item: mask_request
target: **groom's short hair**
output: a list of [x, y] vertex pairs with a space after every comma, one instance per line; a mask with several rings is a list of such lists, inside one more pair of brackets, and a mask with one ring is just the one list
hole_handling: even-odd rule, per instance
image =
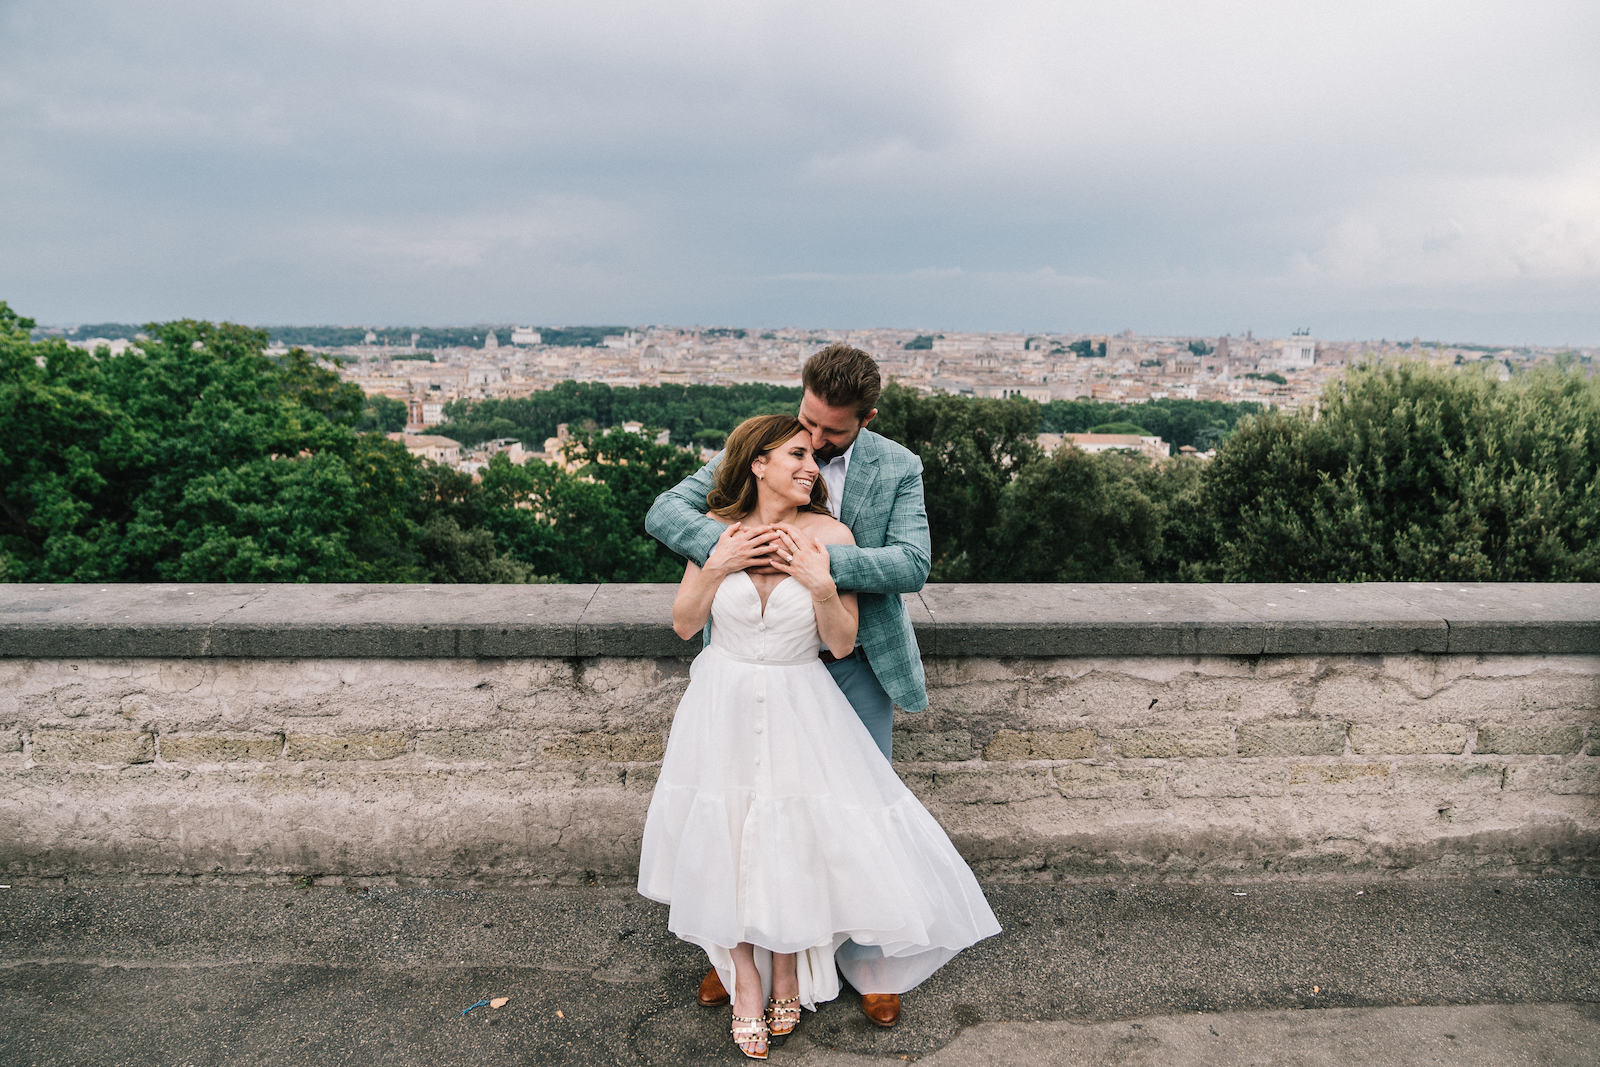
[[808, 359], [802, 371], [803, 388], [833, 407], [852, 407], [859, 419], [864, 419], [875, 407], [881, 391], [881, 376], [876, 362], [864, 351], [844, 343], [836, 343], [823, 348]]

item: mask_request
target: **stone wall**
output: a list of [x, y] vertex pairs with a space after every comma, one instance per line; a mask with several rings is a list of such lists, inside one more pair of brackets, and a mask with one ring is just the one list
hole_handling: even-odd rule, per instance
[[[931, 708], [896, 721], [896, 767], [983, 876], [1069, 879], [1443, 873], [1598, 874], [1600, 853], [1600, 587], [1576, 586], [932, 586], [909, 600], [928, 661]], [[0, 873], [7, 880], [337, 876], [467, 882], [629, 880], [654, 776], [695, 645], [679, 642], [667, 626], [671, 587], [67, 587], [10, 587], [0, 610]]]

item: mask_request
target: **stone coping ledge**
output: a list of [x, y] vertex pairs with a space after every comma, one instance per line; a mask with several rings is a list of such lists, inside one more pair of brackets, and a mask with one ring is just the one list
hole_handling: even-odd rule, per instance
[[[36, 659], [91, 658], [375, 658], [692, 657], [700, 643], [680, 641], [669, 627], [674, 585], [439, 585], [19, 584], [0, 587], [0, 657]], [[1589, 654], [1600, 652], [1600, 583], [1369, 583], [1361, 584], [934, 584], [904, 598], [924, 656], [1009, 658], [1057, 656], [1472, 653]]]

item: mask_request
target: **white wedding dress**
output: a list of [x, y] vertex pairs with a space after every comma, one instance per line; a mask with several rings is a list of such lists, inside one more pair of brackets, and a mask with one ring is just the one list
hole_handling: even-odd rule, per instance
[[713, 599], [710, 643], [692, 664], [689, 685], [677, 710], [644, 830], [638, 892], [670, 906], [668, 929], [705, 950], [729, 991], [735, 989], [731, 949], [741, 941], [755, 944], [765, 995], [770, 991], [770, 952], [799, 952], [800, 1001], [809, 1008], [838, 996], [841, 972], [861, 993], [902, 993], [916, 986], [962, 949], [1001, 930], [974, 877], [939, 825], [900, 781], [817, 656], [820, 643], [810, 593], [789, 577], [772, 589], [764, 614], [753, 580], [741, 571], [722, 581]]

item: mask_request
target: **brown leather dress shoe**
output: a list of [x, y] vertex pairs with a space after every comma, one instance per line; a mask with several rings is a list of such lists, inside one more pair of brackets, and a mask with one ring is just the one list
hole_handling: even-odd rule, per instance
[[715, 968], [710, 968], [700, 983], [697, 995], [697, 1000], [700, 1005], [708, 1007], [716, 1007], [726, 1004], [729, 1000], [729, 995], [723, 985]]
[[898, 1021], [901, 1010], [900, 996], [896, 994], [862, 994], [861, 999], [861, 1009], [870, 1021], [881, 1027], [893, 1027]]

